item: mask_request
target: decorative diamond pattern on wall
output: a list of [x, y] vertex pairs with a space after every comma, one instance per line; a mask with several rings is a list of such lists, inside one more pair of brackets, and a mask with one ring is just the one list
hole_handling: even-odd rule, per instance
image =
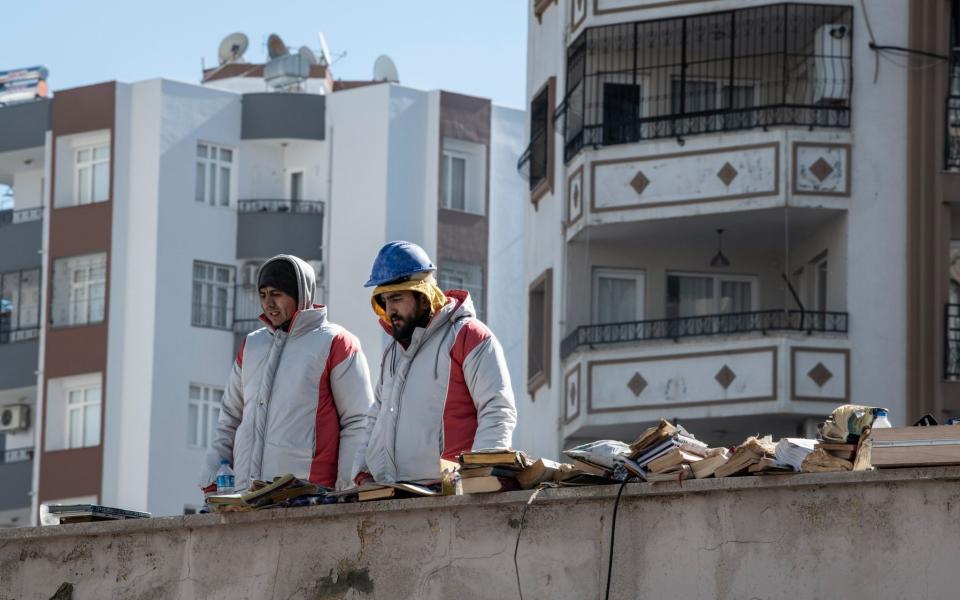
[[638, 171], [637, 173], [630, 182], [630, 186], [636, 191], [638, 195], [642, 194], [645, 189], [649, 185], [650, 181], [643, 173], [642, 171]]
[[636, 397], [639, 397], [648, 384], [646, 380], [637, 371], [627, 384], [627, 386]]
[[726, 391], [736, 378], [736, 374], [725, 364], [716, 375], [715, 379]]
[[809, 167], [809, 170], [821, 183], [834, 172], [834, 169], [822, 156]]
[[729, 186], [738, 175], [738, 171], [728, 162], [726, 162], [717, 174], [718, 178], [723, 182], [725, 186]]
[[822, 362], [818, 362], [808, 373], [808, 377], [816, 383], [818, 387], [823, 387], [829, 380], [833, 378], [833, 374]]

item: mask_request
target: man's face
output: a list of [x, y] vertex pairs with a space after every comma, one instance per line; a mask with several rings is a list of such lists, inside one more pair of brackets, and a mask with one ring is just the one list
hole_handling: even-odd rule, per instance
[[417, 326], [425, 326], [429, 318], [429, 307], [422, 295], [409, 291], [400, 291], [381, 294], [381, 300], [384, 305], [385, 313], [393, 328], [393, 337], [401, 342], [410, 340], [414, 331]]
[[274, 327], [278, 327], [292, 318], [297, 309], [296, 302], [293, 297], [282, 291], [271, 286], [265, 286], [259, 289], [260, 300], [263, 312]]

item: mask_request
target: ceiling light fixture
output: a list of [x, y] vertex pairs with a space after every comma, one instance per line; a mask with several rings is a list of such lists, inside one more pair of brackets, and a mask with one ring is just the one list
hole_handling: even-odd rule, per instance
[[724, 229], [717, 229], [718, 239], [718, 250], [716, 254], [710, 262], [711, 267], [716, 268], [730, 267], [730, 262], [722, 251], [722, 234], [724, 233]]

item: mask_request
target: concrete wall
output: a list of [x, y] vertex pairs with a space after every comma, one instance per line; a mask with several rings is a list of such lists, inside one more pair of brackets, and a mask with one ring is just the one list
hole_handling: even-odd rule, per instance
[[[182, 517], [104, 524], [84, 524], [0, 531], [0, 580], [5, 598], [48, 599], [64, 583], [72, 584], [74, 600], [111, 597], [138, 598], [516, 598], [518, 577], [525, 598], [602, 598], [606, 580], [613, 508], [618, 486], [544, 490], [522, 514], [530, 492], [353, 504], [235, 514]], [[618, 507], [611, 598], [741, 599], [746, 598], [955, 598], [955, 564], [960, 545], [960, 508], [957, 491], [960, 467], [856, 473], [753, 477], [627, 486]]]

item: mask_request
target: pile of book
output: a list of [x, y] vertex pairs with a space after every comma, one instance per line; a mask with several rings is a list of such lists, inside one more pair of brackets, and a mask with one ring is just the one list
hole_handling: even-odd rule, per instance
[[656, 425], [649, 428], [636, 440], [630, 444], [630, 454], [623, 464], [630, 470], [640, 470], [640, 476], [649, 481], [674, 481], [697, 477], [709, 476], [705, 470], [701, 470], [701, 476], [694, 470], [697, 465], [709, 458], [712, 464], [720, 460], [714, 457], [723, 455], [721, 451], [713, 451], [704, 443], [696, 438], [681, 426], [672, 424], [664, 419]]
[[46, 509], [51, 520], [55, 520], [60, 524], [131, 519], [151, 518], [151, 513], [109, 507], [93, 504], [75, 504], [73, 505], [49, 505]]
[[496, 450], [481, 450], [463, 453], [459, 457], [462, 490], [463, 494], [485, 493], [516, 490], [521, 488], [521, 484], [518, 479], [519, 475], [538, 461], [534, 461], [524, 452], [511, 449], [500, 449]]
[[769, 435], [762, 438], [750, 436], [743, 443], [736, 447], [726, 462], [715, 470], [714, 476], [719, 478], [747, 474], [774, 472], [791, 472], [792, 469], [777, 462], [775, 456], [775, 445]]
[[912, 466], [939, 466], [960, 464], [960, 428], [956, 425], [923, 426], [871, 429], [861, 444], [854, 468], [855, 471], [870, 466], [878, 468], [890, 468]]
[[349, 489], [341, 494], [348, 496], [356, 493], [358, 501], [362, 502], [367, 501], [406, 498], [434, 496], [441, 495], [439, 482], [427, 482], [421, 483], [409, 482], [379, 483], [367, 482], [356, 488]]
[[813, 451], [802, 461], [801, 472], [832, 472], [849, 471], [853, 469], [853, 463], [856, 457], [857, 449], [857, 443], [841, 443], [821, 440], [816, 442]]
[[285, 474], [274, 478], [272, 482], [256, 480], [252, 483], [249, 490], [243, 493], [217, 494], [207, 496], [206, 503], [212, 510], [219, 512], [243, 512], [281, 506], [296, 498], [322, 494], [325, 490], [310, 482], [299, 479], [291, 474]]

